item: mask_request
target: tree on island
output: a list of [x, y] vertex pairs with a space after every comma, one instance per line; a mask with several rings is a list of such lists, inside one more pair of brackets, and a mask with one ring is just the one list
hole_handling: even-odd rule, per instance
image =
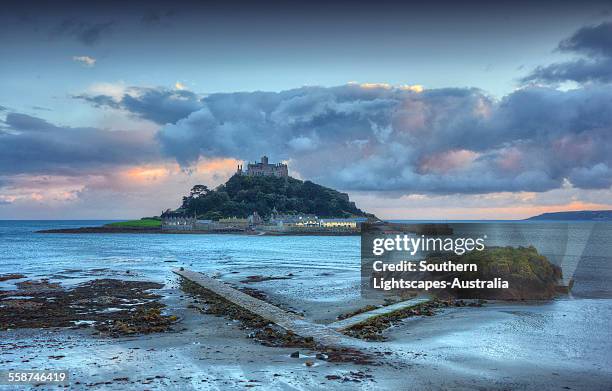
[[213, 190], [208, 189], [205, 185], [197, 185], [192, 188], [188, 196], [183, 197], [183, 202], [180, 209], [189, 214], [195, 214], [199, 217], [207, 219], [217, 219], [227, 217], [246, 217], [256, 210], [263, 217], [269, 217], [275, 208], [278, 213], [305, 214], [314, 214], [320, 217], [331, 217], [372, 216], [357, 208], [354, 203], [350, 201], [347, 194], [314, 183], [310, 181], [303, 181], [290, 177], [285, 178], [269, 176], [250, 176], [234, 175], [224, 184]]

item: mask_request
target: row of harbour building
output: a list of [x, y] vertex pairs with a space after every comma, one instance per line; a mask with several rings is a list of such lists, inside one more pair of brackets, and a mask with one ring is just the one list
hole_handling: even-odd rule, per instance
[[368, 220], [364, 217], [338, 218], [319, 218], [315, 215], [309, 214], [280, 214], [274, 211], [269, 219], [263, 219], [256, 211], [246, 218], [239, 218], [235, 217], [212, 220], [199, 219], [194, 215], [189, 215], [178, 211], [172, 212], [168, 211], [161, 214], [161, 226], [163, 231], [200, 231], [223, 232], [248, 232], [246, 231], [276, 233], [280, 234], [287, 233], [355, 233], [360, 232], [361, 224]]

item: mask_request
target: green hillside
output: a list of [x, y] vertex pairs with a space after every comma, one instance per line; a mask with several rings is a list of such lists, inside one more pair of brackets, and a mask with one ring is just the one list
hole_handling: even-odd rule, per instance
[[141, 218], [143, 219], [136, 220], [124, 221], [111, 223], [104, 225], [112, 228], [152, 228], [161, 227], [161, 221], [158, 217], [157, 219], [151, 218]]
[[234, 175], [224, 184], [212, 190], [203, 185], [197, 185], [193, 187], [189, 195], [183, 198], [181, 210], [191, 215], [196, 214], [199, 218], [214, 219], [234, 216], [239, 217], [246, 217], [255, 210], [263, 217], [268, 217], [274, 208], [280, 213], [301, 213], [314, 214], [320, 217], [330, 217], [371, 216], [356, 207], [354, 203], [350, 201], [347, 194], [307, 181], [302, 181], [291, 177], [285, 178], [267, 176], [255, 177]]

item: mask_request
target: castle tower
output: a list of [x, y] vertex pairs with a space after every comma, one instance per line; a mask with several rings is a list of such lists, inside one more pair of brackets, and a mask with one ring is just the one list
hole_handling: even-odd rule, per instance
[[[269, 160], [267, 156], [263, 155], [260, 162], [248, 163], [246, 171], [239, 175], [254, 176], [269, 176], [284, 177], [288, 177], [288, 169], [286, 164], [281, 163], [269, 164]], [[240, 166], [240, 170], [242, 170], [242, 166]]]

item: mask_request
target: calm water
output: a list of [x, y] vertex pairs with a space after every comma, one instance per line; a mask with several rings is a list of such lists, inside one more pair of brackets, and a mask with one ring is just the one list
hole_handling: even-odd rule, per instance
[[[231, 235], [80, 234], [38, 234], [36, 230], [101, 225], [108, 221], [0, 221], [0, 273], [19, 272], [30, 277], [50, 277], [68, 284], [94, 277], [134, 276], [163, 282], [170, 277], [172, 268], [183, 266], [224, 276], [232, 273], [269, 274], [298, 273], [302, 279], [312, 279], [314, 286], [327, 275], [343, 275], [345, 288], [358, 286], [360, 245], [358, 237], [293, 236], [280, 237]], [[610, 298], [612, 275], [612, 223], [525, 223], [495, 222], [486, 224], [462, 225], [463, 235], [477, 235], [476, 231], [485, 229], [488, 236], [487, 245], [534, 245], [554, 262], [563, 266], [565, 278], [575, 277], [574, 296], [589, 298]], [[294, 294], [301, 295], [297, 287]], [[13, 284], [7, 281], [0, 286]]]
[[[49, 277], [65, 284], [72, 284], [93, 278], [115, 277], [145, 279], [163, 282], [172, 277], [171, 269], [182, 266], [227, 277], [241, 276], [257, 274], [265, 275], [294, 273], [302, 279], [316, 281], [323, 274], [349, 276], [343, 280], [351, 286], [350, 277], [354, 276], [356, 287], [359, 279], [359, 237], [277, 237], [229, 235], [89, 234], [40, 234], [34, 232], [43, 229], [102, 225], [108, 221], [0, 221], [0, 273], [22, 273], [31, 278]], [[299, 298], [301, 289], [297, 285], [286, 288]], [[14, 281], [0, 282], [0, 289], [12, 285]]]

